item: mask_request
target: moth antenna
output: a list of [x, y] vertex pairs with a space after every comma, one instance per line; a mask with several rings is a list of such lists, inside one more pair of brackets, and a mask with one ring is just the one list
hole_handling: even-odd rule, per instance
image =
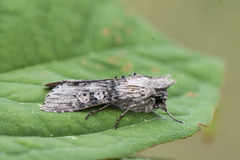
[[183, 122], [174, 118], [168, 111], [166, 107], [163, 108], [163, 109], [169, 116], [170, 117], [175, 121], [179, 123], [183, 123]]

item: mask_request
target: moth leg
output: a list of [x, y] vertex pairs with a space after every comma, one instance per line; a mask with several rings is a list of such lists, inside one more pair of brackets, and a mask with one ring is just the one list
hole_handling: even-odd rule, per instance
[[183, 122], [174, 118], [168, 111], [166, 107], [161, 107], [169, 116], [170, 117], [177, 122], [182, 123], [183, 123]]
[[131, 109], [131, 106], [127, 108], [128, 109], [124, 111], [117, 120], [115, 125], [115, 129], [117, 129], [119, 122], [124, 115]]
[[87, 120], [89, 116], [93, 114], [106, 108], [111, 105], [109, 104], [106, 105], [102, 107], [97, 110], [95, 110], [89, 113], [88, 114], [85, 118]]

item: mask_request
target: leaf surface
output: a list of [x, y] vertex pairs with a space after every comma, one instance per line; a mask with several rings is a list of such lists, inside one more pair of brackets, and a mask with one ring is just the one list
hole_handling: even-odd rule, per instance
[[[157, 144], [164, 143], [188, 137], [200, 129], [200, 125], [208, 125], [212, 118], [219, 96], [218, 90], [221, 84], [223, 65], [222, 61], [213, 57], [208, 57], [198, 53], [187, 50], [171, 42], [157, 32], [143, 20], [124, 7], [120, 2], [107, 0], [99, 1], [62, 0], [54, 1], [44, 0], [40, 1], [28, 0], [1, 0], [0, 5], [0, 73], [0, 159], [7, 159], [75, 159], [79, 157], [83, 159], [101, 159], [127, 156]], [[112, 78], [116, 76], [128, 75], [134, 72], [150, 76], [157, 76], [167, 74], [171, 74], [178, 82], [169, 89], [168, 109], [174, 117], [184, 122], [184, 124], [176, 123], [163, 112], [159, 110], [149, 114], [129, 112], [120, 122], [118, 130], [114, 129], [115, 122], [122, 112], [114, 107], [109, 108], [93, 115], [86, 122], [85, 117], [92, 109], [88, 109], [80, 112], [66, 113], [50, 113], [39, 110], [48, 91], [42, 84], [53, 81], [68, 79], [93, 79]]]

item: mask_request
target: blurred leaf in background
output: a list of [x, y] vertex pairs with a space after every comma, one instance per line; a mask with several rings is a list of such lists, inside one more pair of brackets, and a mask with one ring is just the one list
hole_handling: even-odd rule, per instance
[[[96, 159], [125, 157], [154, 145], [184, 138], [190, 136], [200, 129], [199, 125], [209, 125], [219, 97], [218, 90], [221, 84], [223, 64], [221, 60], [184, 49], [168, 40], [118, 1], [104, 0], [100, 1], [78, 0], [39, 1], [31, 0], [1, 0], [0, 5], [0, 116], [0, 159], [51, 159], [55, 158], [62, 159], [76, 159], [76, 157], [84, 159]], [[122, 120], [117, 130], [113, 129], [117, 117], [123, 112], [113, 107], [96, 114], [85, 121], [85, 117], [92, 109], [71, 113], [48, 113], [39, 109], [43, 102], [48, 91], [42, 84], [48, 82], [66, 79], [101, 79], [130, 74], [134, 72], [145, 75], [154, 76], [171, 74], [178, 83], [169, 89], [168, 110], [178, 119], [185, 122], [182, 124], [176, 123], [163, 112], [159, 110], [149, 114], [129, 112]]]

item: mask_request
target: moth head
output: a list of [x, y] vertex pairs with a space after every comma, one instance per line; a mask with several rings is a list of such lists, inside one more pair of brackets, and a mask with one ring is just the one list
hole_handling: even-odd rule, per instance
[[168, 94], [166, 90], [164, 91], [160, 90], [162, 91], [158, 91], [156, 94], [155, 98], [155, 102], [154, 109], [161, 109], [165, 108], [166, 104], [166, 101], [168, 97]]
[[152, 78], [153, 87], [156, 91], [159, 90], [165, 90], [171, 86], [172, 85], [176, 83], [176, 81], [171, 78], [170, 79], [170, 75], [164, 75], [166, 76], [155, 77], [157, 78]]
[[152, 108], [157, 109], [164, 109], [166, 107], [166, 103], [164, 102], [162, 103], [155, 103], [154, 107]]
[[166, 106], [166, 101], [168, 97], [167, 89], [172, 85], [175, 84], [176, 81], [171, 78], [170, 79], [170, 75], [166, 75], [164, 76], [153, 78], [152, 77], [152, 81], [153, 87], [155, 91], [155, 102], [154, 109], [161, 109], [165, 110]]

